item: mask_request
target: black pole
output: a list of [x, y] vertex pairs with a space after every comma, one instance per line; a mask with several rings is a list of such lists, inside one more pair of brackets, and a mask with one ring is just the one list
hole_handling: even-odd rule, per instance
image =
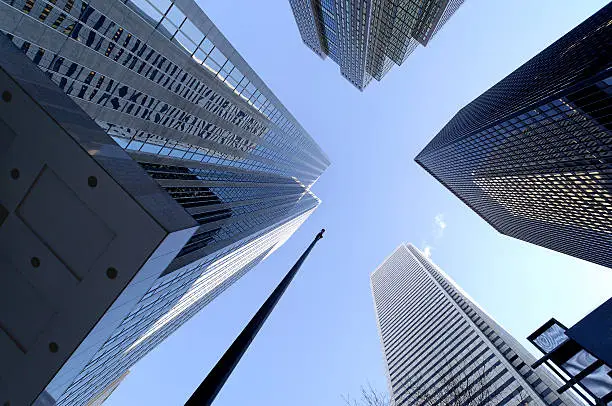
[[263, 304], [247, 325], [220, 359], [200, 385], [185, 404], [185, 406], [207, 406], [211, 405], [217, 395], [266, 320], [283, 294], [316, 243], [323, 237], [324, 229], [322, 229], [309, 246]]

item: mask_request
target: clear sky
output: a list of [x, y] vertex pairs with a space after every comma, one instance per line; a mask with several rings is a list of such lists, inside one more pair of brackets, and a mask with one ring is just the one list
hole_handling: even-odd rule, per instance
[[321, 227], [328, 229], [216, 400], [215, 406], [323, 406], [342, 405], [341, 394], [356, 393], [365, 382], [386, 390], [383, 359], [375, 322], [368, 275], [404, 240], [422, 249], [429, 245], [433, 260], [499, 322], [532, 351], [524, 338], [552, 316], [569, 326], [612, 295], [612, 270], [498, 234], [458, 199], [413, 162], [413, 158], [460, 108], [606, 4], [606, 0], [467, 0], [427, 47], [416, 50], [401, 67], [395, 66], [380, 83], [374, 80], [362, 94], [340, 75], [338, 66], [330, 60], [322, 61], [302, 43], [287, 0], [200, 0], [200, 5], [240, 53], [330, 156], [332, 164], [312, 189], [323, 201], [318, 210], [283, 247], [244, 277], [143, 359], [109, 399], [107, 405], [182, 405]]

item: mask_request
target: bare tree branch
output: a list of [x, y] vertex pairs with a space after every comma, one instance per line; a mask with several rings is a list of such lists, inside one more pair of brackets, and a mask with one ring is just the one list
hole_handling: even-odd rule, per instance
[[390, 401], [388, 395], [380, 392], [373, 388], [371, 384], [368, 382], [367, 386], [361, 386], [361, 397], [358, 399], [351, 398], [350, 395], [342, 396], [346, 406], [390, 406]]
[[[442, 367], [434, 374], [412, 376], [404, 385], [408, 388], [407, 395], [408, 404], [412, 406], [479, 406], [487, 404], [495, 404], [508, 395], [509, 390], [496, 390], [495, 385], [490, 385], [496, 375], [503, 371], [501, 364], [494, 359], [485, 362], [479, 359], [468, 362], [466, 357], [457, 359], [445, 360]], [[362, 386], [359, 400], [346, 396], [342, 397], [346, 406], [391, 406], [391, 402], [388, 396], [377, 391], [368, 382], [367, 386]], [[527, 406], [531, 404], [531, 398], [521, 386], [513, 390], [518, 401], [517, 406]]]

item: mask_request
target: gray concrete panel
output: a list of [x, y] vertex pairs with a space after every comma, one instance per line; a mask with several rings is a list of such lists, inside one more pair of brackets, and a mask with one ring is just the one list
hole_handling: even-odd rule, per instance
[[0, 205], [5, 212], [0, 226], [1, 299], [0, 310], [0, 401], [18, 405], [31, 403], [73, 354], [82, 362], [88, 357], [74, 352], [91, 330], [91, 340], [100, 342], [131, 309], [126, 300], [117, 312], [110, 311], [100, 320], [119, 295], [131, 295], [134, 304], [164, 270], [195, 230], [193, 219], [175, 202], [121, 149], [82, 111], [6, 38], [0, 39], [0, 91], [3, 95], [0, 112], [0, 127], [11, 131], [1, 133], [0, 174]]

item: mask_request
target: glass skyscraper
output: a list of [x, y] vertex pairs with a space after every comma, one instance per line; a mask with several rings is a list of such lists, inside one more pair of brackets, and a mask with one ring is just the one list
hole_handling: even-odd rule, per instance
[[[158, 272], [137, 273], [76, 348], [47, 385], [39, 402], [52, 400], [59, 405], [82, 405], [113, 383], [136, 362], [215, 297], [285, 242], [321, 203], [310, 189], [330, 163], [326, 155], [245, 61], [193, 0], [6, 0], [0, 1], [0, 31], [75, 103], [68, 106], [56, 96], [57, 105], [45, 104], [48, 114], [66, 118], [58, 123], [69, 129], [88, 126], [76, 110], [80, 107], [97, 125], [109, 140], [83, 147], [93, 159], [112, 159], [119, 166], [130, 157], [165, 193], [157, 202], [171, 203], [188, 214], [193, 224], [186, 243], [153, 259], [169, 264]], [[137, 196], [153, 196], [141, 183], [129, 185]], [[22, 394], [0, 372], [1, 377], [18, 400]], [[50, 353], [66, 351], [67, 344], [52, 342]], [[107, 268], [108, 280], [122, 275], [123, 269]], [[96, 177], [90, 177], [89, 188], [102, 187]], [[177, 216], [169, 205], [164, 212], [170, 218]], [[135, 169], [126, 164], [124, 181]], [[5, 324], [0, 313], [0, 328], [12, 329]], [[122, 178], [120, 167], [113, 176]], [[122, 214], [129, 226], [129, 216]], [[110, 153], [119, 147], [124, 151]]]
[[371, 284], [378, 327], [387, 368], [389, 389], [395, 406], [438, 405], [450, 404], [473, 405], [579, 405], [574, 395], [555, 393], [558, 386], [545, 371], [536, 371], [530, 367], [536, 359], [485, 312], [452, 280], [411, 244], [402, 244], [371, 274]]
[[302, 38], [305, 44], [322, 58], [328, 56], [339, 65], [341, 74], [359, 90], [363, 90], [373, 78], [380, 81], [393, 65], [401, 65], [419, 44], [425, 46], [462, 4], [464, 0], [390, 0], [341, 1], [337, 0], [289, 0]]
[[499, 232], [535, 244], [608, 267], [612, 267], [612, 94], [612, 55], [609, 48], [612, 38], [612, 5], [609, 4], [527, 62], [459, 111], [418, 155], [416, 161]]

